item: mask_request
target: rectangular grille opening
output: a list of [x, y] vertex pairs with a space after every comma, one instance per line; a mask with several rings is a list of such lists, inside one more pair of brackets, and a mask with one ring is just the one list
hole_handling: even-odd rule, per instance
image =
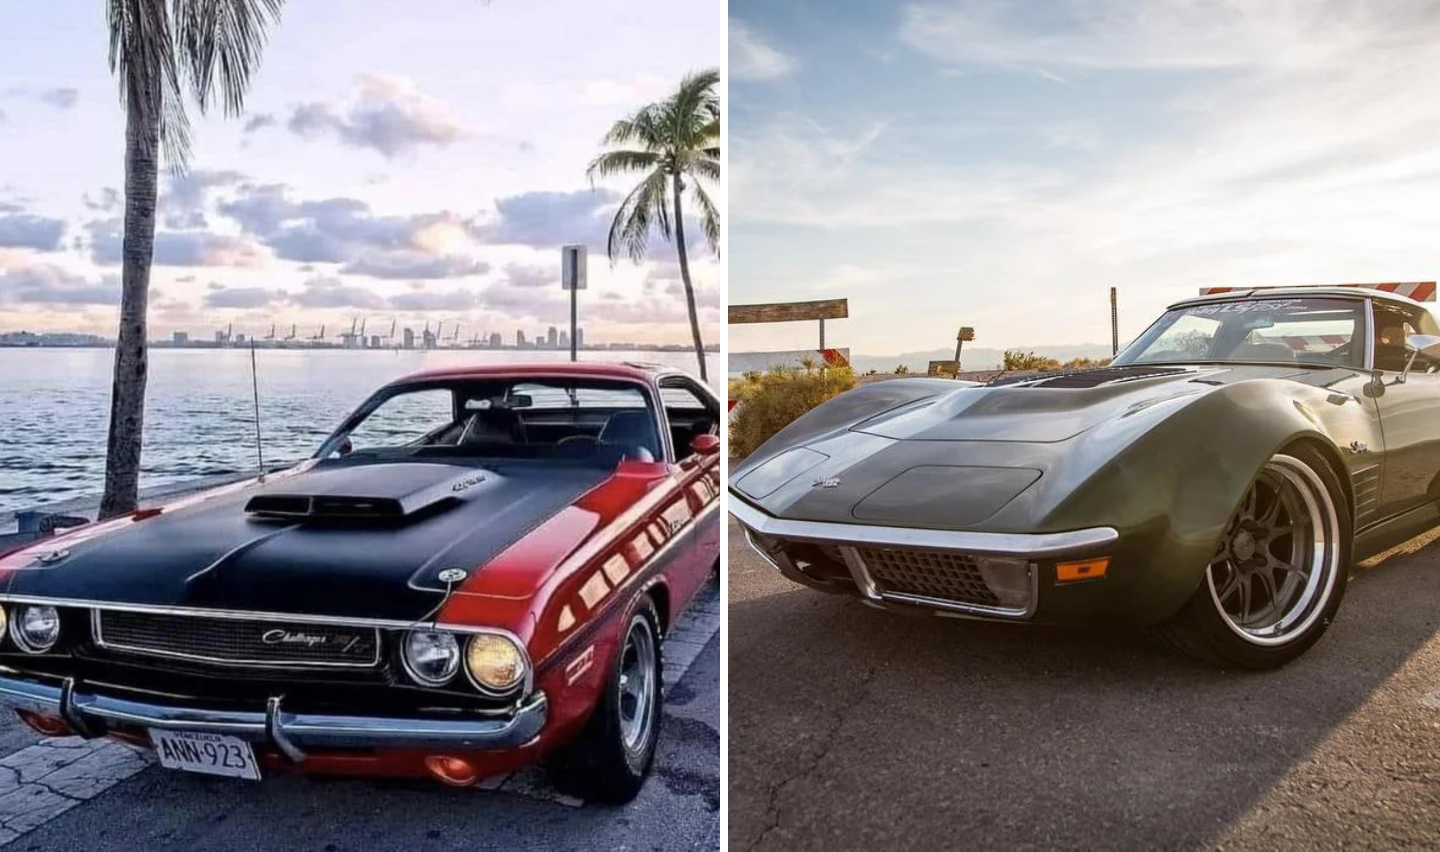
[[141, 612], [98, 610], [93, 618], [93, 638], [97, 647], [117, 653], [157, 656], [237, 666], [279, 667], [290, 666], [373, 668], [380, 664], [380, 636], [378, 628], [290, 622], [279, 620], [239, 619]]
[[861, 546], [855, 550], [880, 590], [992, 607], [1002, 606], [1001, 602], [985, 581], [973, 556], [935, 551], [865, 547]]

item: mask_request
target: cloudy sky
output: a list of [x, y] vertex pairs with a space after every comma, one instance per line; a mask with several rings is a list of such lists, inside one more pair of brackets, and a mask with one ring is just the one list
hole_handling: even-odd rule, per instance
[[[183, 329], [201, 337], [232, 321], [238, 331], [265, 333], [272, 322], [310, 337], [325, 323], [331, 336], [358, 317], [383, 334], [394, 319], [402, 326], [459, 322], [462, 340], [484, 331], [538, 330], [568, 323], [568, 301], [558, 285], [559, 244], [584, 241], [591, 246], [590, 290], [582, 294], [581, 317], [591, 341], [688, 342], [673, 247], [654, 240], [651, 264], [610, 266], [604, 257], [605, 230], [625, 182], [591, 188], [583, 173], [611, 121], [668, 92], [685, 73], [722, 62], [724, 17], [720, 4], [643, 0], [598, 4], [582, 0], [411, 0], [307, 0], [288, 4], [255, 76], [243, 118], [194, 117], [194, 152], [188, 176], [163, 179], [151, 308], [152, 337]], [[10, 3], [0, 37], [0, 328], [114, 333], [121, 227], [123, 116], [107, 65], [107, 32], [100, 4]], [[719, 337], [719, 270], [708, 247], [696, 246], [693, 268], [711, 341]]]
[[[939, 0], [911, 3], [846, 0], [730, 0], [730, 299], [739, 302], [848, 296], [852, 319], [831, 324], [828, 342], [875, 354], [952, 346], [957, 325], [975, 326], [978, 345], [997, 347], [1109, 341], [1108, 287], [1120, 287], [1121, 340], [1138, 333], [1166, 304], [1203, 286], [1435, 280], [1440, 268], [1440, 5], [1430, 0], [1145, 0]], [[732, 349], [788, 348], [813, 342], [813, 325], [732, 328]]]

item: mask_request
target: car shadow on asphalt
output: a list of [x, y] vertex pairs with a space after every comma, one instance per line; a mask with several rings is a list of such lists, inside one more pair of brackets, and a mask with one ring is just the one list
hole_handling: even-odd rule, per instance
[[[1357, 572], [1336, 622], [1309, 654], [1277, 672], [1223, 671], [1176, 654], [1139, 630], [1114, 627], [1058, 629], [877, 612], [855, 600], [797, 588], [777, 576], [761, 580], [747, 561], [747, 597], [730, 607], [729, 825], [732, 849], [931, 848], [943, 839], [970, 848], [1194, 848], [1214, 842], [1301, 764], [1436, 634], [1440, 618], [1440, 548], [1427, 548]], [[1410, 703], [1421, 714], [1433, 755], [1435, 711]]]

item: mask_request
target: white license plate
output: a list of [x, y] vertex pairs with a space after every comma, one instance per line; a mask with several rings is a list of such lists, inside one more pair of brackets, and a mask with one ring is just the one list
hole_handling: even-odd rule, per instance
[[234, 736], [203, 732], [178, 731], [150, 729], [151, 739], [161, 763], [166, 768], [223, 776], [260, 780], [259, 769], [250, 743]]

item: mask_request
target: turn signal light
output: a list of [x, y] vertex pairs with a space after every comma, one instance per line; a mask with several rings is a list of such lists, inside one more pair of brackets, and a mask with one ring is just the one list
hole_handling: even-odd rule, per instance
[[426, 758], [425, 763], [427, 769], [436, 779], [453, 786], [468, 786], [474, 783], [478, 777], [478, 772], [472, 764], [465, 760], [455, 757], [434, 755]]
[[1095, 559], [1058, 563], [1056, 567], [1056, 583], [1065, 583], [1102, 578], [1106, 576], [1110, 560], [1108, 556]]

